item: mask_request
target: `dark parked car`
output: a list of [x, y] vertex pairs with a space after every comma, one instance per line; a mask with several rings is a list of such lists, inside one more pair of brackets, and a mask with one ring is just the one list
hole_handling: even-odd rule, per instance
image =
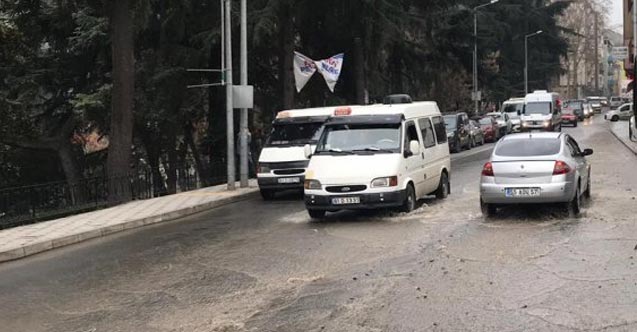
[[451, 115], [445, 115], [444, 117], [450, 150], [453, 152], [458, 152], [464, 149], [471, 149], [471, 142], [469, 118], [465, 112]]
[[481, 127], [476, 121], [472, 120], [470, 120], [470, 127], [471, 143], [472, 147], [474, 147], [478, 145], [483, 145], [485, 141], [484, 133]]
[[490, 116], [486, 116], [478, 120], [478, 122], [484, 134], [485, 141], [492, 142], [496, 142], [500, 137], [499, 133], [500, 131], [499, 126], [497, 122], [494, 118]]

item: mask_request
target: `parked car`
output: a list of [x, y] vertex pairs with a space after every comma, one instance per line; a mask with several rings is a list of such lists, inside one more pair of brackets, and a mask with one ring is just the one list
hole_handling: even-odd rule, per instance
[[446, 128], [449, 147], [452, 152], [459, 152], [464, 149], [471, 149], [471, 138], [469, 129], [469, 118], [466, 112], [443, 116]]
[[621, 120], [625, 121], [630, 119], [633, 114], [633, 110], [632, 103], [628, 103], [621, 106], [615, 110], [610, 111], [606, 113], [605, 112], [604, 118], [607, 120], [614, 122]]
[[562, 108], [563, 112], [566, 109], [572, 109], [574, 113], [577, 117], [579, 121], [583, 121], [586, 117], [584, 113], [584, 106], [585, 100], [568, 100], [563, 104]]
[[543, 90], [539, 90], [526, 95], [524, 111], [522, 113], [522, 131], [561, 131], [561, 105], [558, 93], [550, 92]]
[[510, 119], [512, 126], [511, 132], [519, 132], [521, 128], [520, 117], [524, 107], [524, 98], [511, 98], [503, 103], [502, 108], [503, 113], [507, 114]]
[[636, 142], [637, 142], [637, 134], [634, 128], [635, 128], [635, 117], [634, 115], [630, 117], [629, 124], [629, 137], [631, 141]]
[[474, 147], [478, 145], [484, 145], [485, 139], [484, 133], [480, 125], [474, 120], [470, 120], [469, 123], [470, 123], [469, 127], [470, 129], [471, 143], [472, 147]]
[[316, 219], [323, 218], [327, 211], [396, 208], [403, 212], [410, 212], [416, 208], [417, 200], [432, 194], [443, 200], [450, 192], [450, 159], [445, 126], [436, 102], [414, 102], [402, 104], [342, 107], [326, 122], [324, 131], [314, 151], [310, 145], [304, 146], [305, 154], [310, 160], [304, 187], [304, 199], [306, 208], [311, 218]]
[[580, 211], [582, 197], [590, 198], [591, 190], [591, 167], [585, 157], [593, 154], [593, 150], [587, 149], [582, 151], [577, 143], [570, 135], [561, 133], [534, 133], [530, 134], [514, 134], [501, 139], [496, 146], [489, 161], [483, 166], [480, 188], [480, 203], [484, 217], [490, 217], [497, 213], [498, 207], [513, 204], [530, 204], [563, 203], [571, 215], [577, 215]]
[[501, 112], [490, 112], [485, 115], [490, 116], [494, 118], [497, 122], [499, 126], [499, 131], [500, 137], [504, 136], [512, 132], [513, 126], [513, 125], [507, 113]]
[[496, 142], [500, 137], [499, 132], [500, 132], [498, 123], [493, 117], [489, 116], [484, 117], [479, 119], [478, 122], [484, 134], [485, 141], [492, 142]]
[[570, 125], [574, 127], [578, 127], [578, 118], [574, 111], [574, 109], [570, 108], [563, 108], [562, 111], [562, 125]]
[[619, 96], [612, 96], [610, 99], [610, 108], [611, 110], [616, 109], [622, 105], [623, 103], [623, 101], [621, 97]]

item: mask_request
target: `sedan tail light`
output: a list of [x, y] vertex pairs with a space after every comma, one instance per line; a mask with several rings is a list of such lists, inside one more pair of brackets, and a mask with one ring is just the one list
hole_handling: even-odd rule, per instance
[[555, 162], [554, 170], [553, 171], [553, 175], [562, 175], [567, 174], [571, 172], [571, 170], [570, 166], [566, 163], [558, 160], [558, 161]]
[[493, 167], [491, 162], [487, 162], [484, 166], [482, 172], [482, 176], [493, 177], [494, 175]]

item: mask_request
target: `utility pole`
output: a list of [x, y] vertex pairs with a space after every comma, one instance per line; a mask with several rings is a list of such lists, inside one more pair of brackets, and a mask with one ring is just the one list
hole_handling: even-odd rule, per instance
[[478, 21], [477, 18], [478, 10], [482, 8], [499, 2], [499, 0], [490, 0], [490, 2], [477, 6], [473, 8], [474, 24], [474, 41], [473, 64], [473, 98], [475, 103], [474, 108], [475, 115], [479, 115], [479, 107], [480, 99], [478, 87], [478, 66], [477, 41], [478, 43], [477, 26]]
[[227, 186], [228, 190], [234, 190], [236, 178], [235, 173], [234, 123], [233, 108], [233, 84], [232, 61], [231, 20], [231, 0], [225, 0], [224, 12], [225, 20], [225, 72], [226, 100], [227, 136]]
[[593, 13], [594, 19], [594, 39], [595, 37], [594, 44], [594, 81], [595, 93], [599, 95], [599, 42], [598, 19], [598, 14], [595, 10]]
[[[248, 111], [245, 107], [240, 110], [240, 184], [241, 188], [245, 188], [249, 186], [248, 178], [249, 176], [248, 168], [249, 164], [248, 159], [248, 136], [249, 132], [248, 125]], [[241, 0], [241, 14], [240, 57], [241, 61], [240, 74], [240, 83], [243, 87], [248, 85], [248, 71], [247, 48], [247, 0]]]
[[536, 36], [543, 33], [543, 31], [541, 30], [537, 30], [539, 31], [526, 35], [525, 34], [524, 48], [525, 58], [524, 73], [524, 77], [525, 95], [528, 94], [528, 39], [534, 36]]

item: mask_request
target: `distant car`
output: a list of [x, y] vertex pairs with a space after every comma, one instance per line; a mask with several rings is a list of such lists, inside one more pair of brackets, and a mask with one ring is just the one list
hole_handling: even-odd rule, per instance
[[594, 115], [593, 114], [594, 112], [592, 107], [590, 103], [589, 102], [585, 102], [583, 105], [584, 111], [584, 116], [585, 118], [589, 118]]
[[579, 119], [572, 108], [563, 108], [562, 111], [562, 116], [561, 118], [562, 122], [562, 126], [565, 125], [570, 125], [577, 128]]
[[449, 147], [452, 152], [459, 152], [464, 149], [471, 149], [471, 140], [469, 124], [469, 118], [467, 114], [463, 112], [451, 115], [445, 115], [444, 119]]
[[611, 110], [616, 109], [622, 105], [623, 103], [623, 101], [621, 97], [617, 96], [612, 96], [610, 99], [610, 108]]
[[614, 122], [621, 120], [629, 120], [633, 114], [632, 105], [632, 103], [628, 103], [621, 106], [615, 110], [610, 111], [606, 113], [605, 112], [604, 118], [607, 120]]
[[474, 147], [478, 145], [484, 145], [485, 139], [484, 133], [481, 127], [476, 121], [472, 120], [469, 120], [470, 124], [469, 128], [470, 128], [471, 143], [472, 147]]
[[574, 113], [578, 118], [579, 121], [583, 121], [585, 118], [584, 110], [584, 106], [585, 100], [568, 100], [563, 104], [562, 109], [572, 109]]
[[592, 108], [594, 113], [601, 113], [603, 105], [602, 104], [602, 98], [600, 97], [588, 97], [587, 100], [590, 104]]
[[593, 150], [587, 149], [582, 151], [576, 141], [569, 134], [544, 132], [536, 133], [513, 134], [502, 139], [497, 143], [489, 161], [483, 167], [480, 185], [480, 203], [484, 217], [490, 217], [497, 213], [497, 207], [513, 204], [528, 204], [563, 203], [571, 215], [577, 215], [580, 211], [582, 197], [590, 198], [591, 167], [585, 157], [593, 154]]
[[503, 112], [490, 112], [485, 115], [490, 116], [494, 118], [497, 122], [499, 126], [500, 134], [500, 136], [504, 136], [512, 132], [513, 125], [508, 114]]
[[500, 137], [499, 132], [500, 132], [498, 123], [492, 116], [486, 116], [478, 120], [478, 122], [484, 133], [485, 141], [492, 142], [496, 142]]
[[524, 108], [524, 98], [511, 98], [503, 103], [502, 108], [502, 112], [508, 115], [511, 121], [512, 127], [512, 132], [519, 132], [521, 129], [521, 122], [520, 120], [521, 114]]

